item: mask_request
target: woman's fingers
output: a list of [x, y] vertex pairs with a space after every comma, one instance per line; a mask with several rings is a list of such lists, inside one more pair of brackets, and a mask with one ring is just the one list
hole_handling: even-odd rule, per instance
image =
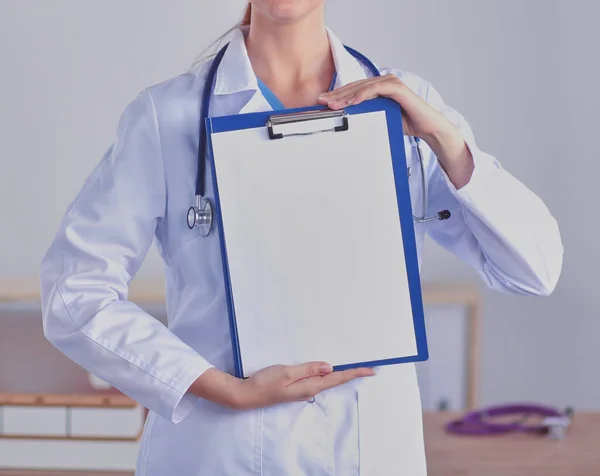
[[241, 408], [258, 408], [284, 402], [299, 401], [307, 401], [322, 391], [338, 386], [357, 378], [375, 375], [374, 370], [367, 368], [360, 368], [334, 372], [331, 366], [325, 362], [316, 361], [294, 366], [275, 365], [256, 372], [250, 379], [244, 380], [240, 391], [235, 391], [239, 394], [241, 402], [237, 405]]
[[322, 391], [341, 385], [358, 378], [367, 377], [376, 375], [375, 370], [368, 368], [357, 368], [348, 370], [333, 372], [321, 378], [319, 382]]
[[354, 83], [349, 84], [351, 85], [344, 86], [345, 90], [341, 88], [330, 93], [327, 93], [319, 97], [319, 102], [326, 104], [330, 104], [341, 101], [347, 98], [354, 96], [360, 89], [365, 87], [368, 84], [367, 79], [364, 83], [360, 81], [360, 84]]
[[292, 385], [293, 383], [303, 379], [315, 377], [320, 377], [330, 373], [334, 370], [331, 365], [325, 362], [311, 362], [300, 365], [286, 367], [285, 371], [286, 373], [286, 377]]
[[321, 392], [344, 384], [358, 378], [368, 377], [376, 375], [374, 370], [367, 368], [359, 368], [342, 371], [338, 371], [329, 373], [323, 376], [315, 377], [311, 377], [294, 383], [288, 387], [288, 394], [291, 400], [300, 401], [306, 401], [311, 399]]
[[333, 109], [337, 109], [345, 107], [349, 105], [358, 104], [366, 100], [372, 99], [378, 96], [390, 96], [398, 91], [402, 84], [400, 80], [394, 75], [383, 76], [361, 80], [348, 84], [331, 92], [323, 94], [319, 97], [319, 102]]
[[334, 90], [325, 93], [321, 96], [327, 96], [332, 97], [341, 94], [345, 94], [348, 90], [353, 89], [362, 85], [366, 83], [371, 82], [377, 78], [368, 78], [366, 79], [360, 80], [350, 83], [349, 83]]
[[341, 97], [355, 94], [357, 90], [376, 84], [383, 84], [399, 79], [394, 75], [386, 75], [377, 77], [360, 80], [350, 83], [334, 90], [326, 93], [322, 96], [331, 100], [335, 100]]

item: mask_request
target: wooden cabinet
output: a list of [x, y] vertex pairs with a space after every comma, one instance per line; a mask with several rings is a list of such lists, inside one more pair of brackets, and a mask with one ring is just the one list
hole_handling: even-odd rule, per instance
[[5, 393], [0, 395], [0, 469], [35, 468], [53, 468], [67, 470], [134, 470], [139, 448], [139, 441], [144, 422], [144, 409], [135, 402], [123, 395], [92, 395], [16, 394]]

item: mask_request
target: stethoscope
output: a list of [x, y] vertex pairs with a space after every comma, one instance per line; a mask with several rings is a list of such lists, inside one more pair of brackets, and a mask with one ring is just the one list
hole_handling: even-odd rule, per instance
[[[574, 412], [573, 408], [569, 407], [562, 411], [549, 407], [533, 404], [513, 404], [492, 406], [481, 410], [470, 412], [460, 418], [450, 421], [446, 426], [446, 430], [453, 434], [477, 436], [505, 434], [514, 432], [545, 435], [552, 439], [560, 439], [564, 438], [566, 430], [572, 421]], [[526, 424], [527, 420], [533, 416], [541, 417], [542, 421], [538, 424]], [[494, 422], [490, 419], [502, 417], [501, 422]], [[508, 416], [514, 416], [513, 421], [506, 421]]]
[[[209, 70], [203, 90], [202, 101], [202, 107], [200, 119], [200, 134], [198, 152], [198, 163], [196, 185], [196, 205], [189, 208], [187, 216], [187, 224], [190, 229], [198, 228], [201, 236], [207, 237], [211, 232], [213, 220], [213, 208], [211, 202], [205, 196], [207, 148], [207, 134], [205, 126], [205, 121], [208, 116], [212, 91], [218, 68], [229, 45], [225, 45], [217, 54]], [[443, 209], [434, 216], [427, 216], [428, 196], [428, 189], [426, 181], [423, 159], [419, 138], [411, 136], [411, 144], [416, 148], [421, 174], [421, 211], [419, 215], [413, 215], [414, 223], [426, 223], [437, 220], [445, 220], [451, 217], [451, 212]], [[345, 45], [346, 50], [355, 58], [367, 66], [373, 76], [380, 76], [380, 72], [370, 60], [357, 51]], [[411, 176], [411, 170], [409, 166], [408, 170], [409, 180]]]

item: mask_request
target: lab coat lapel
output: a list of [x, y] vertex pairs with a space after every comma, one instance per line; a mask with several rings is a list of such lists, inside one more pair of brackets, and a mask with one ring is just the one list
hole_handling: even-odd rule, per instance
[[327, 32], [337, 74], [335, 89], [344, 86], [353, 82], [365, 79], [369, 77], [367, 73], [368, 69], [364, 66], [346, 50], [345, 46], [337, 36], [327, 27]]
[[268, 103], [260, 92], [257, 79], [248, 55], [245, 43], [245, 36], [248, 27], [240, 27], [235, 30], [217, 72], [213, 94], [217, 101], [225, 101], [231, 106], [235, 103], [235, 109], [229, 110], [226, 114], [232, 114], [263, 111], [270, 108]]
[[258, 82], [250, 61], [245, 44], [245, 28], [238, 28], [234, 32], [228, 47], [219, 66], [213, 92], [214, 96], [228, 95], [251, 90], [258, 91]]

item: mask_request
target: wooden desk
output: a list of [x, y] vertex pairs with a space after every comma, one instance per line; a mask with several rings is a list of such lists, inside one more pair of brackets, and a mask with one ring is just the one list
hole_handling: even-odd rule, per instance
[[451, 435], [445, 432], [444, 425], [457, 415], [445, 413], [425, 414], [424, 427], [428, 465], [428, 476], [600, 476], [600, 413], [592, 414], [576, 414], [564, 440], [553, 441], [543, 437], [519, 434], [478, 437]]
[[[456, 415], [449, 413], [434, 413], [424, 415], [424, 426], [428, 464], [428, 476], [600, 476], [600, 414], [576, 414], [566, 437], [563, 441], [552, 441], [541, 437], [522, 435], [509, 435], [486, 437], [471, 437], [450, 435], [444, 432], [444, 424]], [[118, 473], [66, 472], [0, 471], [0, 476], [130, 476], [132, 474]]]

